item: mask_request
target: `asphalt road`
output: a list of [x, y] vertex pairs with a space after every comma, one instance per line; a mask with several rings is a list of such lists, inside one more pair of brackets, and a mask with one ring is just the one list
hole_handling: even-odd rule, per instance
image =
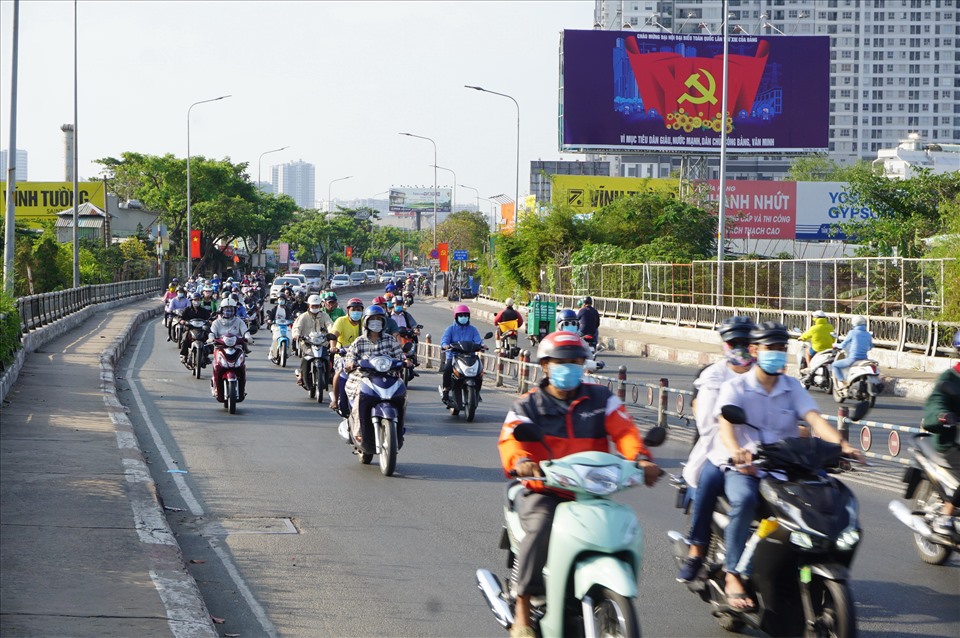
[[[248, 363], [248, 398], [231, 417], [210, 397], [208, 369], [200, 382], [188, 376], [158, 320], [143, 327], [121, 368], [121, 390], [181, 546], [213, 616], [226, 622], [217, 626], [223, 636], [503, 636], [473, 582], [477, 566], [504, 572], [504, 553], [498, 549], [504, 479], [495, 448], [499, 427], [514, 395], [487, 388], [474, 424], [449, 416], [439, 403], [436, 372], [422, 370], [409, 391], [407, 439], [394, 478], [382, 477], [376, 465], [362, 466], [335, 432], [339, 418], [295, 385], [293, 367], [281, 369], [267, 361], [266, 333], [261, 333]], [[955, 557], [944, 567], [925, 566], [915, 555], [909, 533], [887, 513], [886, 504], [896, 494], [857, 483], [864, 536], [852, 584], [863, 637], [928, 636], [956, 638], [960, 620], [960, 561]], [[638, 608], [646, 636], [724, 636], [705, 605], [673, 580], [675, 570], [666, 539], [667, 529], [685, 529], [686, 518], [673, 507], [674, 491], [664, 482], [652, 489], [638, 488], [621, 496], [638, 511], [645, 533], [645, 555]], [[695, 370], [609, 354], [611, 367], [626, 361], [632, 377], [653, 381], [666, 375], [674, 386], [688, 387]], [[410, 310], [437, 340], [452, 317], [446, 308], [417, 302]], [[917, 405], [897, 399], [877, 405], [876, 419], [916, 422]], [[689, 444], [681, 437], [674, 437], [654, 452], [665, 470], [677, 471]], [[822, 396], [821, 407], [833, 412], [832, 399]]]

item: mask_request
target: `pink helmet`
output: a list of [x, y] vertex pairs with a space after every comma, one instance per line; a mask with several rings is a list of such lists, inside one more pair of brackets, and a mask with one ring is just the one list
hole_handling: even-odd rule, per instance
[[465, 314], [470, 315], [470, 311], [469, 307], [463, 304], [459, 304], [454, 310], [454, 317], [461, 314]]

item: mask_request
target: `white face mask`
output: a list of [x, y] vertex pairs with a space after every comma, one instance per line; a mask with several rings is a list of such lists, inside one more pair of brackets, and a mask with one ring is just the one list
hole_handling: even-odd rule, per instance
[[309, 312], [313, 314], [317, 314], [320, 312], [321, 308], [318, 306], [312, 306], [309, 308]]
[[383, 322], [379, 320], [369, 320], [366, 325], [367, 330], [377, 333], [381, 332], [383, 329]]

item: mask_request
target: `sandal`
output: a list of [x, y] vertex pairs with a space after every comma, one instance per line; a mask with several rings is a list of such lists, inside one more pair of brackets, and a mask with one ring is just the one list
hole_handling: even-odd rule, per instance
[[[756, 606], [749, 594], [745, 592], [731, 593], [725, 593], [728, 608], [729, 607], [736, 612], [751, 612], [756, 610]], [[749, 601], [749, 605], [741, 606], [731, 604], [733, 600]]]

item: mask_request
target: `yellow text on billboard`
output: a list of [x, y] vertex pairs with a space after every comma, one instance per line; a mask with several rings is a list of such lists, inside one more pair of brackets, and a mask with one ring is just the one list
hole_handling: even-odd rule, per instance
[[648, 192], [655, 192], [671, 196], [678, 192], [679, 180], [673, 179], [617, 177], [570, 175], [551, 175], [552, 185], [551, 202], [555, 205], [569, 205], [579, 214], [588, 214], [623, 197]]
[[[21, 220], [32, 226], [38, 226], [45, 221], [55, 221], [58, 213], [71, 208], [73, 204], [73, 182], [17, 182], [14, 194], [14, 210], [16, 220]], [[104, 183], [100, 182], [79, 182], [79, 204], [89, 202], [105, 211]], [[0, 215], [6, 215], [6, 182], [0, 182]]]

